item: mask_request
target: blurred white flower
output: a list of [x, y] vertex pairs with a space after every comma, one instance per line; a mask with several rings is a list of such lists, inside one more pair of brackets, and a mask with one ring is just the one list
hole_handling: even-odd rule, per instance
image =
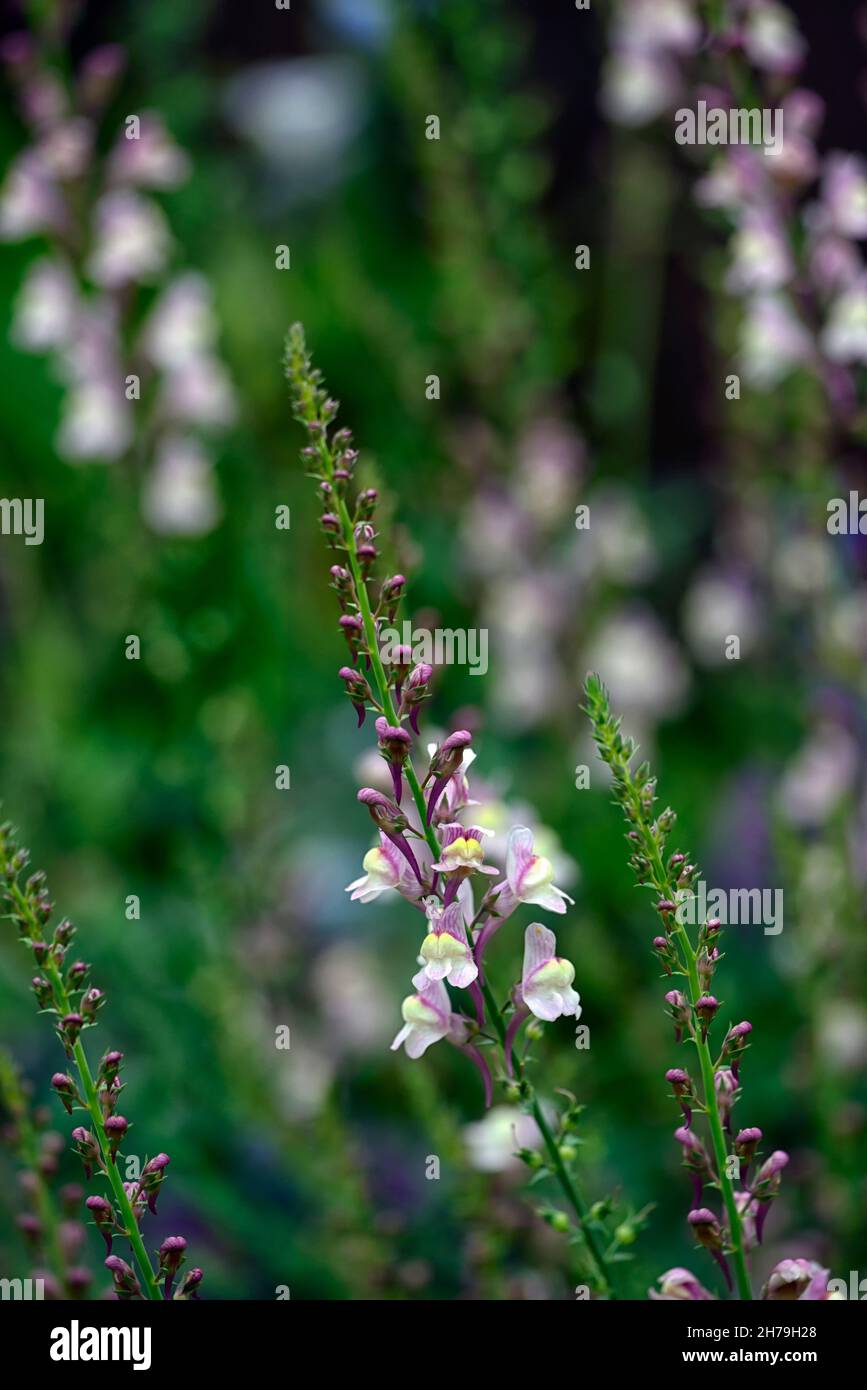
[[219, 519], [220, 511], [210, 460], [195, 439], [170, 437], [160, 445], [154, 465], [145, 481], [142, 499], [142, 511], [150, 526], [158, 533], [180, 535], [201, 535], [213, 529]]
[[523, 1163], [514, 1156], [518, 1148], [537, 1149], [543, 1140], [534, 1118], [508, 1105], [498, 1105], [491, 1108], [481, 1120], [465, 1126], [463, 1132], [469, 1163], [477, 1171], [489, 1173], [516, 1172], [523, 1169]]
[[582, 437], [558, 418], [538, 419], [523, 435], [519, 443], [515, 492], [515, 502], [520, 510], [542, 526], [560, 523], [569, 508], [577, 483], [583, 470], [584, 450]]
[[327, 949], [317, 959], [312, 972], [312, 985], [327, 1025], [328, 1037], [343, 1047], [355, 1050], [377, 1051], [392, 1032], [391, 1017], [393, 1002], [383, 984], [383, 978], [374, 954], [351, 942], [344, 942]]
[[224, 427], [232, 424], [236, 416], [236, 398], [227, 370], [219, 359], [213, 356], [202, 356], [189, 359], [169, 372], [164, 379], [160, 397], [160, 411], [177, 422], [214, 427]]
[[852, 786], [859, 760], [859, 748], [853, 737], [837, 724], [828, 722], [821, 724], [787, 769], [781, 781], [778, 797], [781, 814], [791, 823], [801, 826], [816, 826], [825, 822]]
[[175, 188], [186, 180], [191, 169], [188, 155], [170, 137], [160, 114], [148, 111], [140, 116], [137, 137], [128, 136], [125, 131], [118, 140], [109, 158], [109, 175], [113, 180], [161, 190]]
[[94, 282], [106, 288], [117, 288], [132, 281], [149, 281], [161, 271], [166, 261], [171, 245], [167, 223], [161, 210], [151, 201], [130, 190], [117, 188], [100, 198], [95, 209], [96, 239], [87, 267]]
[[734, 635], [740, 639], [740, 654], [745, 655], [754, 648], [760, 629], [759, 619], [754, 596], [744, 585], [729, 577], [709, 570], [697, 578], [688, 591], [683, 606], [683, 623], [686, 639], [698, 659], [708, 665], [722, 665], [726, 660], [725, 644], [728, 637]]
[[131, 444], [133, 433], [130, 407], [124, 395], [123, 384], [120, 379], [95, 377], [75, 384], [64, 398], [61, 419], [56, 441], [58, 452], [68, 460], [99, 460], [112, 461], [124, 454]]
[[862, 1005], [837, 997], [819, 1018], [819, 1056], [835, 1069], [856, 1071], [862, 1069], [867, 1061], [867, 1015]]
[[595, 635], [582, 666], [599, 672], [611, 694], [612, 704], [632, 717], [654, 720], [674, 713], [683, 706], [689, 687], [689, 673], [679, 648], [649, 609], [618, 612], [606, 621]]
[[43, 163], [33, 151], [28, 150], [19, 156], [9, 168], [0, 195], [0, 240], [15, 241], [55, 228], [61, 223], [63, 216], [62, 204], [57, 191]]
[[160, 294], [145, 324], [142, 339], [143, 348], [153, 363], [162, 369], [171, 370], [207, 353], [215, 346], [217, 335], [217, 325], [213, 307], [213, 294], [207, 279], [199, 272], [191, 271], [176, 276]]
[[76, 322], [78, 298], [77, 285], [70, 271], [62, 262], [46, 258], [37, 261], [29, 267], [15, 303], [15, 313], [11, 329], [11, 340], [22, 349], [38, 352], [45, 351], [61, 346], [70, 339]]
[[94, 131], [92, 123], [84, 117], [75, 117], [57, 124], [43, 137], [37, 148], [39, 158], [49, 175], [61, 181], [69, 181], [82, 177], [89, 164], [94, 142]]
[[809, 360], [811, 349], [809, 336], [788, 304], [781, 296], [762, 294], [747, 301], [741, 328], [741, 341], [738, 365], [746, 380], [761, 388], [769, 388], [775, 385], [795, 367]]
[[769, 72], [787, 74], [796, 71], [800, 65], [806, 52], [806, 43], [798, 30], [796, 22], [790, 10], [772, 0], [761, 0], [750, 9], [743, 35], [744, 48], [749, 59], [756, 66]]
[[612, 484], [595, 492], [590, 499], [590, 525], [587, 530], [578, 532], [580, 553], [579, 565], [587, 564], [588, 570], [606, 579], [622, 585], [638, 584], [650, 578], [656, 570], [657, 554], [650, 528], [633, 495], [625, 489]]
[[224, 101], [227, 120], [237, 132], [251, 142], [285, 180], [280, 191], [290, 196], [320, 190], [341, 179], [348, 149], [361, 128], [365, 99], [365, 84], [362, 65], [350, 57], [304, 57], [281, 62], [256, 64], [235, 75], [228, 83]]
[[825, 160], [822, 187], [822, 209], [826, 216], [831, 230], [843, 236], [858, 239], [867, 237], [867, 166], [861, 156], [833, 151]]
[[831, 543], [827, 536], [794, 534], [782, 541], [775, 553], [773, 563], [773, 577], [782, 596], [798, 601], [826, 591], [832, 578]]
[[862, 276], [835, 299], [831, 306], [827, 323], [821, 335], [821, 345], [823, 350], [832, 361], [843, 362], [867, 362], [867, 277]]
[[664, 54], [623, 48], [614, 50], [604, 66], [601, 104], [604, 114], [617, 123], [627, 126], [642, 126], [674, 106], [681, 85], [677, 65]]
[[779, 289], [791, 279], [794, 267], [783, 231], [775, 219], [762, 210], [747, 209], [732, 240], [732, 264], [726, 276], [726, 288], [731, 292], [740, 293], [769, 292]]

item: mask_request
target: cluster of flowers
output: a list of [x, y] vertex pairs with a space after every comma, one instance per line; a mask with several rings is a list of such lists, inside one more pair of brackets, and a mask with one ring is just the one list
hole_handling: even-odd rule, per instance
[[[106, 1243], [106, 1268], [111, 1272], [116, 1297], [184, 1300], [195, 1298], [204, 1273], [198, 1267], [188, 1271], [175, 1291], [175, 1280], [185, 1257], [186, 1239], [171, 1235], [160, 1244], [156, 1272], [144, 1245], [140, 1228], [145, 1213], [156, 1214], [156, 1203], [170, 1160], [164, 1152], [145, 1162], [137, 1179], [124, 1183], [119, 1170], [119, 1150], [130, 1129], [129, 1121], [118, 1110], [123, 1084], [120, 1077], [124, 1054], [113, 1050], [104, 1052], [94, 1078], [82, 1041], [88, 1030], [97, 1026], [97, 1016], [105, 1002], [104, 991], [90, 983], [90, 966], [80, 959], [67, 960], [77, 931], [67, 917], [58, 922], [48, 938], [46, 932], [54, 912], [43, 872], [32, 873], [21, 885], [19, 878], [29, 863], [29, 852], [17, 844], [12, 825], [0, 825], [0, 892], [23, 945], [31, 951], [37, 969], [31, 985], [40, 1010], [54, 1020], [54, 1029], [66, 1055], [69, 1070], [53, 1074], [51, 1085], [67, 1112], [84, 1111], [89, 1123], [75, 1126], [71, 1136], [88, 1182], [95, 1174], [108, 1180], [114, 1201], [95, 1193], [84, 1204]], [[112, 1249], [116, 1237], [128, 1241], [139, 1273]]]
[[[353, 470], [357, 457], [348, 429], [328, 430], [337, 410], [308, 359], [298, 325], [290, 333], [286, 362], [295, 412], [311, 438], [302, 455], [319, 486], [323, 506], [320, 527], [343, 561], [330, 568], [341, 611], [339, 626], [348, 647], [350, 663], [338, 672], [362, 726], [369, 711], [374, 714], [378, 749], [390, 772], [393, 797], [369, 786], [357, 792], [378, 830], [379, 842], [364, 856], [362, 875], [347, 887], [353, 899], [367, 904], [386, 891], [397, 891], [425, 917], [413, 993], [402, 1002], [403, 1025], [392, 1044], [417, 1059], [436, 1041], [447, 1039], [471, 1057], [483, 1075], [487, 1105], [492, 1101], [492, 1077], [484, 1055], [473, 1041], [485, 1026], [484, 953], [493, 935], [522, 902], [563, 914], [568, 897], [555, 883], [552, 861], [535, 852], [533, 832], [521, 825], [509, 831], [504, 876], [485, 859], [485, 841], [492, 832], [473, 823], [467, 771], [474, 758], [469, 730], [457, 730], [427, 749], [427, 766], [421, 782], [416, 774], [413, 755], [422, 704], [429, 698], [433, 669], [427, 662], [414, 663], [410, 647], [398, 649], [386, 667], [381, 658], [377, 633], [382, 625], [393, 626], [406, 581], [400, 574], [381, 581], [375, 608], [368, 587], [371, 568], [377, 558], [374, 490], [353, 488]], [[555, 933], [538, 922], [525, 930], [523, 972], [514, 989], [506, 1038], [507, 1066], [520, 1025], [531, 1015], [546, 1021], [581, 1014], [572, 963], [557, 955]], [[468, 1010], [454, 1010], [446, 985], [469, 994]]]
[[[198, 272], [169, 273], [173, 242], [164, 212], [150, 194], [179, 187], [189, 175], [188, 157], [172, 140], [157, 112], [126, 115], [121, 132], [104, 155], [97, 145], [124, 68], [124, 50], [112, 44], [88, 52], [68, 81], [56, 56], [67, 35], [19, 31], [4, 39], [0, 54], [31, 141], [12, 163], [0, 190], [0, 241], [42, 240], [48, 250], [30, 265], [18, 298], [12, 328], [13, 342], [24, 350], [48, 354], [66, 391], [56, 442], [58, 453], [70, 462], [115, 461], [135, 450], [154, 461], [143, 486], [142, 507], [147, 522], [161, 533], [202, 534], [219, 519], [219, 504], [203, 434], [226, 429], [237, 413], [234, 390], [216, 349], [217, 329], [209, 284]], [[142, 322], [139, 303], [143, 288], [160, 290]], [[52, 25], [71, 22], [76, 8], [63, 6], [53, 16]]]
[[[682, 100], [706, 99], [708, 107], [782, 111], [782, 142], [778, 153], [765, 152], [760, 144], [733, 144], [713, 156], [709, 169], [695, 186], [699, 204], [723, 212], [732, 228], [726, 290], [743, 298], [740, 370], [757, 386], [771, 388], [796, 367], [805, 367], [821, 379], [836, 410], [845, 417], [855, 403], [849, 367], [867, 361], [867, 269], [858, 243], [867, 237], [867, 166], [860, 156], [835, 150], [820, 158], [815, 143], [823, 119], [824, 103], [814, 91], [794, 85], [807, 50], [792, 12], [774, 0], [725, 0], [715, 26], [707, 27], [694, 0], [620, 0], [605, 90], [606, 109], [613, 119], [635, 126], [654, 119]], [[697, 85], [694, 60], [704, 53], [711, 58], [708, 85]]]
[[[681, 977], [683, 988], [672, 988], [665, 997], [677, 1044], [686, 1043], [694, 1050], [700, 1074], [694, 1079], [685, 1067], [670, 1068], [665, 1076], [680, 1107], [683, 1121], [674, 1134], [692, 1182], [692, 1201], [687, 1220], [695, 1240], [717, 1261], [729, 1289], [748, 1299], [753, 1297], [747, 1258], [762, 1241], [765, 1222], [790, 1156], [780, 1149], [758, 1164], [762, 1130], [754, 1126], [736, 1127], [732, 1113], [742, 1094], [741, 1067], [753, 1028], [747, 1020], [727, 1027], [718, 1055], [713, 1055], [708, 1038], [721, 1006], [711, 987], [720, 961], [721, 922], [716, 917], [700, 924], [693, 943], [678, 911], [700, 876], [697, 866], [681, 850], [667, 855], [666, 842], [676, 820], [670, 808], [655, 814], [655, 783], [647, 763], [631, 767], [637, 745], [620, 733], [620, 720], [612, 715], [606, 690], [597, 676], [590, 675], [584, 690], [599, 754], [611, 770], [615, 798], [622, 808], [629, 826], [630, 863], [638, 883], [653, 892], [664, 932], [653, 939], [653, 949], [667, 978]], [[804, 1261], [784, 1261], [769, 1278], [765, 1297], [827, 1297], [828, 1271]], [[662, 1298], [711, 1298], [689, 1271], [675, 1268], [662, 1276]], [[705, 1187], [721, 1195], [723, 1206], [721, 1218], [704, 1204]], [[693, 1123], [696, 1114], [705, 1116], [708, 1144], [698, 1134]], [[789, 1276], [794, 1268], [811, 1271], [796, 1294], [802, 1279]], [[737, 1170], [737, 1187], [730, 1175]]]

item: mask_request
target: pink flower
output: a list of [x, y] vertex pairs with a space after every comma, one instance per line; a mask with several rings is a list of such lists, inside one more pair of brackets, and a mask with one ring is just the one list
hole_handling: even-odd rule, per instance
[[709, 1300], [714, 1297], [706, 1290], [689, 1270], [675, 1266], [657, 1279], [660, 1286], [659, 1292], [651, 1288], [648, 1292], [649, 1299], [657, 1301], [692, 1301]]
[[404, 1024], [391, 1045], [392, 1052], [403, 1044], [409, 1058], [417, 1059], [434, 1043], [448, 1036], [457, 1043], [464, 1042], [465, 1026], [458, 1016], [453, 1014], [447, 990], [442, 980], [429, 982], [424, 990], [405, 999], [402, 1005]]
[[799, 1258], [791, 1258], [780, 1261], [773, 1269], [762, 1292], [762, 1298], [772, 1301], [794, 1300], [819, 1301], [827, 1298], [827, 1287], [829, 1271], [814, 1262]]
[[152, 202], [129, 190], [117, 189], [103, 195], [97, 204], [95, 212], [97, 231], [96, 243], [87, 265], [92, 279], [101, 286], [113, 289], [132, 281], [150, 279], [159, 274], [165, 263], [170, 246], [168, 228], [162, 211]]
[[471, 952], [464, 926], [464, 913], [460, 904], [454, 901], [439, 914], [436, 908], [428, 909], [430, 929], [420, 948], [420, 962], [423, 967], [413, 979], [412, 983], [417, 990], [423, 990], [431, 982], [445, 980], [455, 988], [467, 988], [477, 977], [479, 972]]
[[575, 901], [553, 883], [554, 870], [550, 860], [533, 852], [534, 839], [530, 828], [518, 826], [509, 833], [506, 856], [506, 879], [493, 890], [497, 893], [496, 911], [500, 921], [511, 914], [520, 903], [532, 904], [560, 914], [566, 911], [565, 903]]
[[368, 851], [363, 860], [364, 874], [346, 886], [345, 892], [350, 892], [352, 901], [359, 900], [364, 903], [372, 902], [382, 893], [390, 889], [395, 889], [404, 896], [413, 899], [418, 895], [418, 881], [405, 857], [397, 849], [387, 836], [381, 833], [379, 846]]
[[118, 141], [112, 153], [109, 166], [111, 175], [116, 180], [151, 188], [170, 189], [182, 184], [189, 175], [190, 162], [185, 152], [172, 140], [159, 114], [151, 112], [142, 116], [137, 134], [134, 138], [126, 134]]
[[575, 974], [574, 966], [568, 960], [556, 956], [556, 939], [554, 933], [542, 925], [535, 922], [526, 928], [521, 992], [524, 1002], [535, 1016], [545, 1021], [553, 1021], [562, 1015], [572, 1015], [577, 1021], [581, 1014], [580, 997], [571, 987]]

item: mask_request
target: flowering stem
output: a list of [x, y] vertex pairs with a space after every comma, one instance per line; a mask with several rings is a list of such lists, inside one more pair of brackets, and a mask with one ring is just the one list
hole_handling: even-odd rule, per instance
[[[629, 836], [634, 848], [633, 867], [641, 870], [639, 881], [652, 888], [663, 903], [672, 905], [669, 913], [671, 937], [678, 942], [680, 962], [689, 984], [689, 1002], [692, 1012], [703, 993], [698, 968], [698, 955], [674, 906], [682, 897], [676, 876], [664, 865], [661, 850], [664, 839], [661, 817], [653, 816], [654, 784], [647, 763], [634, 772], [630, 765], [636, 747], [632, 740], [620, 735], [620, 722], [611, 715], [607, 693], [597, 677], [589, 676], [586, 687], [587, 707], [600, 755], [612, 770], [616, 794], [631, 828]], [[690, 1035], [698, 1054], [702, 1084], [702, 1099], [715, 1158], [718, 1184], [727, 1215], [738, 1297], [751, 1302], [753, 1296], [745, 1255], [742, 1222], [726, 1167], [728, 1155], [719, 1107], [713, 1062], [705, 1029], [692, 1028]], [[673, 823], [674, 815], [668, 811], [663, 814]]]
[[[718, 1105], [713, 1063], [707, 1038], [695, 1033], [692, 1040], [697, 1050], [701, 1072], [705, 1111], [714, 1154], [721, 1193], [728, 1218], [738, 1296], [743, 1300], [752, 1300], [753, 1294], [743, 1244], [742, 1222], [735, 1200], [733, 1187], [727, 1171], [727, 1148]], [[701, 995], [695, 952], [682, 924], [678, 924], [677, 929], [686, 961], [691, 996], [693, 1004]]]
[[[574, 1211], [599, 1277], [602, 1290], [611, 1301], [617, 1298], [608, 1264], [591, 1225], [588, 1209], [575, 1181], [565, 1164], [531, 1082], [527, 1078], [520, 1058], [514, 1058], [513, 1069], [547, 1149], [553, 1174], [557, 1179], [568, 1202]], [[482, 989], [488, 1012], [494, 1023], [504, 1055], [505, 1066], [506, 1027], [489, 984], [483, 980]]]
[[[77, 1038], [74, 1044], [72, 1054], [81, 1083], [85, 1103], [101, 1153], [104, 1169], [111, 1185], [122, 1219], [123, 1225], [141, 1275], [146, 1296], [151, 1300], [162, 1301], [162, 1295], [157, 1284], [152, 1265], [142, 1238], [134, 1211], [118, 1169], [106, 1134], [102, 1110], [89, 1064], [81, 1039]], [[54, 1003], [59, 1015], [63, 1017], [71, 1012], [71, 1002], [59, 970], [50, 956], [44, 963], [42, 968], [51, 985]], [[28, 921], [35, 936], [39, 936], [39, 925], [17, 883], [12, 883], [9, 888], [20, 914]]]

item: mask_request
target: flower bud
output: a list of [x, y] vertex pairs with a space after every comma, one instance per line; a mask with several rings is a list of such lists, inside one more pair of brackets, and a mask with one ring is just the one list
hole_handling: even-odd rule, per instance
[[704, 995], [696, 1001], [695, 1011], [701, 1021], [702, 1029], [702, 1041], [706, 1039], [709, 1025], [719, 1008], [719, 1001], [713, 995]]
[[357, 727], [361, 727], [364, 723], [366, 715], [366, 703], [373, 698], [367, 681], [361, 672], [351, 667], [344, 666], [338, 672], [339, 678], [345, 682], [345, 692], [355, 708], [358, 718]]
[[745, 1184], [749, 1167], [757, 1148], [762, 1138], [762, 1131], [756, 1127], [748, 1127], [739, 1131], [735, 1137], [734, 1144], [735, 1153], [740, 1159], [740, 1183]]
[[159, 1249], [158, 1255], [159, 1259], [158, 1275], [165, 1278], [165, 1292], [166, 1298], [170, 1298], [172, 1285], [178, 1270], [183, 1263], [185, 1258], [186, 1240], [180, 1236], [170, 1236], [165, 1239]]
[[696, 1238], [701, 1245], [710, 1250], [722, 1250], [722, 1235], [720, 1226], [712, 1211], [706, 1208], [698, 1208], [690, 1211], [687, 1218]]
[[137, 1276], [129, 1264], [116, 1255], [109, 1255], [104, 1262], [107, 1269], [111, 1272], [113, 1280], [115, 1293], [119, 1299], [126, 1300], [143, 1297]]
[[680, 990], [671, 990], [665, 995], [665, 999], [669, 1006], [669, 1014], [675, 1026], [675, 1042], [680, 1042], [685, 1030], [691, 1031], [692, 1025], [692, 1013], [685, 997]]
[[198, 1294], [197, 1290], [204, 1276], [201, 1268], [195, 1267], [185, 1274], [182, 1280], [177, 1292], [174, 1296], [175, 1300], [198, 1299]]
[[732, 1070], [736, 1078], [739, 1078], [739, 1068], [743, 1055], [749, 1044], [749, 1038], [752, 1031], [752, 1024], [746, 1021], [742, 1021], [729, 1030], [725, 1040], [723, 1051], [723, 1057], [730, 1060]]
[[71, 1115], [74, 1103], [80, 1104], [80, 1098], [74, 1082], [68, 1074], [58, 1072], [52, 1076], [51, 1085], [60, 1098], [67, 1113]]
[[363, 641], [363, 621], [355, 614], [343, 614], [339, 620], [339, 625], [347, 642], [353, 662], [355, 663], [361, 650]]
[[125, 1117], [121, 1115], [110, 1115], [105, 1121], [105, 1131], [109, 1142], [111, 1159], [115, 1160], [118, 1149], [128, 1131], [129, 1125]]
[[412, 742], [410, 734], [401, 727], [389, 725], [386, 717], [382, 716], [375, 721], [379, 749], [391, 772], [395, 797], [395, 801], [399, 804], [402, 796], [403, 787], [402, 780], [402, 768], [409, 755]]
[[31, 987], [37, 999], [40, 1009], [47, 1009], [51, 1007], [53, 998], [52, 989], [48, 981], [43, 976], [36, 976], [31, 982]]
[[419, 734], [418, 721], [419, 709], [422, 702], [430, 696], [429, 684], [433, 674], [433, 667], [427, 663], [419, 663], [412, 670], [402, 689], [400, 715], [408, 714], [411, 726], [416, 734]]
[[108, 1256], [112, 1254], [112, 1235], [115, 1225], [115, 1216], [113, 1208], [110, 1202], [102, 1196], [95, 1195], [87, 1198], [85, 1205], [90, 1212], [106, 1243]]
[[82, 1161], [87, 1179], [91, 1178], [94, 1168], [103, 1168], [103, 1162], [99, 1144], [95, 1136], [82, 1125], [72, 1131], [75, 1150]]

